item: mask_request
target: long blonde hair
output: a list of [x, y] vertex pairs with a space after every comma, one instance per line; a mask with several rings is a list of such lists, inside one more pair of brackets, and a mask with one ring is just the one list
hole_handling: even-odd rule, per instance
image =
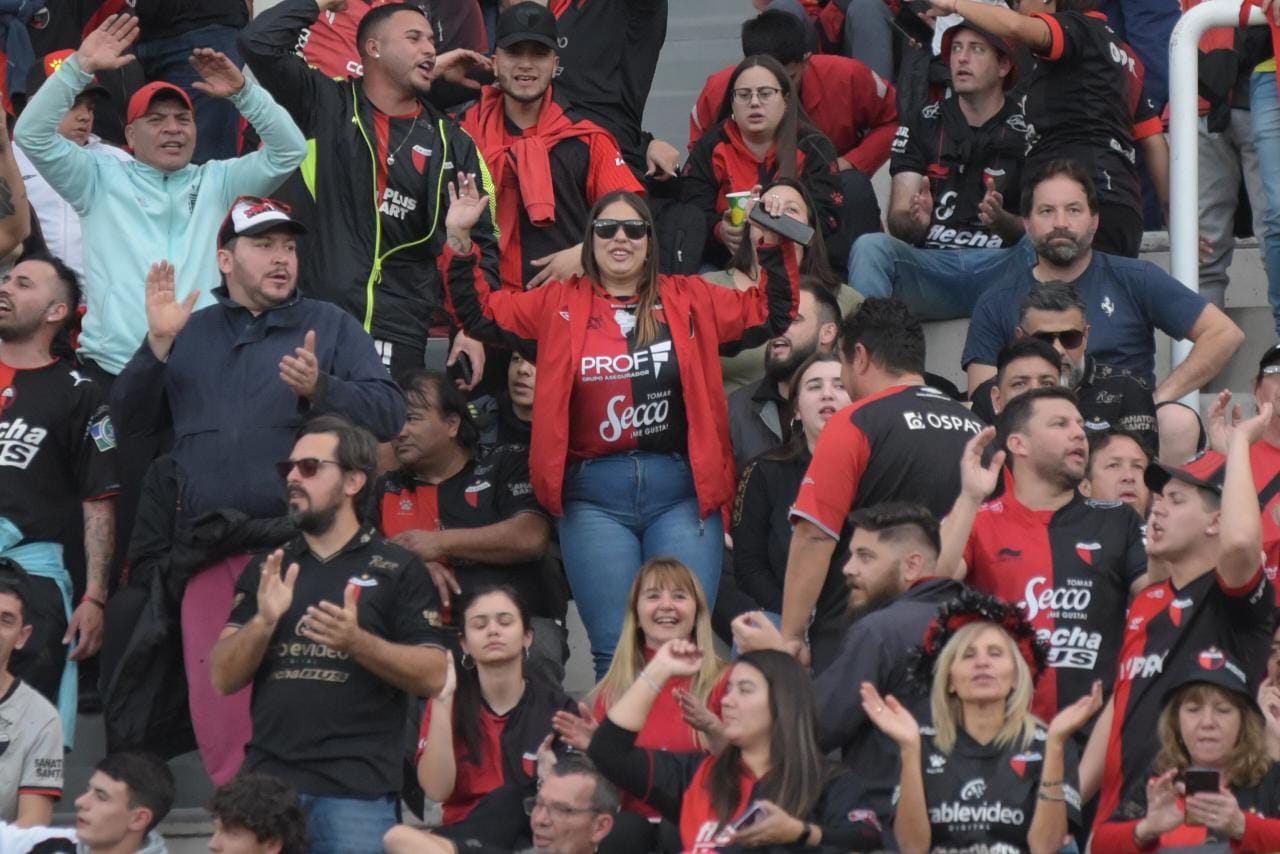
[[[604, 677], [588, 694], [588, 703], [593, 705], [598, 697], [606, 709], [619, 699], [638, 678], [646, 663], [644, 655], [645, 639], [637, 617], [637, 607], [642, 590], [650, 586], [686, 591], [693, 596], [696, 606], [693, 641], [705, 652], [700, 670], [691, 680], [690, 692], [704, 703], [728, 664], [714, 654], [714, 639], [709, 608], [705, 594], [697, 578], [687, 566], [674, 558], [659, 557], [650, 560], [641, 566], [631, 587], [622, 629], [610, 666]], [[702, 733], [696, 733], [699, 743], [705, 745]]]
[[1161, 748], [1155, 760], [1155, 774], [1161, 774], [1172, 769], [1182, 770], [1194, 765], [1181, 734], [1179, 723], [1179, 714], [1182, 704], [1190, 702], [1203, 704], [1212, 700], [1215, 694], [1226, 697], [1239, 711], [1241, 719], [1240, 732], [1228, 758], [1224, 772], [1230, 785], [1245, 788], [1252, 787], [1262, 780], [1270, 765], [1265, 746], [1265, 724], [1261, 714], [1239, 694], [1205, 683], [1192, 683], [1179, 688], [1161, 711], [1157, 728]]
[[950, 672], [958, 656], [976, 640], [977, 636], [987, 628], [998, 629], [1014, 663], [1015, 675], [1013, 687], [1005, 702], [1005, 722], [993, 741], [996, 745], [1002, 747], [1017, 745], [1019, 749], [1026, 749], [1032, 743], [1037, 727], [1044, 725], [1030, 710], [1034, 684], [1030, 668], [1007, 631], [996, 622], [978, 621], [963, 626], [954, 633], [943, 648], [935, 664], [931, 695], [931, 708], [935, 732], [934, 743], [944, 753], [950, 753], [956, 744], [958, 727], [963, 722], [963, 702], [949, 690]]

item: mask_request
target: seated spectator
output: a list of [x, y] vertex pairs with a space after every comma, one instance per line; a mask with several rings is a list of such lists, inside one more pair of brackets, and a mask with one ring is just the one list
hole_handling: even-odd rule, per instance
[[652, 217], [646, 204], [631, 193], [611, 193], [600, 200], [588, 217], [593, 232], [584, 239], [584, 276], [522, 292], [480, 287], [470, 230], [487, 206], [472, 175], [463, 175], [451, 198], [447, 227], [449, 244], [439, 262], [451, 303], [463, 327], [486, 341], [522, 347], [538, 339], [539, 375], [529, 463], [534, 492], [542, 506], [557, 517], [567, 576], [590, 640], [598, 678], [611, 660], [625, 610], [625, 596], [641, 564], [657, 555], [674, 557], [692, 569], [710, 596], [717, 590], [724, 546], [721, 511], [733, 498], [732, 456], [718, 355], [720, 346], [761, 343], [781, 333], [794, 318], [800, 281], [791, 240], [759, 249], [764, 284], [745, 292], [717, 286], [698, 278], [659, 275]]
[[477, 407], [477, 418], [481, 431], [481, 445], [520, 445], [527, 449], [531, 442], [532, 419], [537, 370], [536, 363], [516, 350], [512, 350], [508, 364], [505, 387], [486, 401], [476, 401], [473, 405]]
[[558, 67], [556, 18], [548, 8], [531, 1], [507, 8], [498, 19], [494, 62], [495, 84], [483, 90], [478, 104], [459, 117], [460, 124], [475, 140], [492, 176], [499, 234], [500, 279], [503, 287], [518, 291], [582, 274], [582, 235], [586, 227], [586, 215], [599, 198], [615, 189], [643, 193], [643, 187], [626, 165], [612, 136], [593, 122], [581, 118], [558, 101], [552, 81]]
[[[1099, 501], [1122, 502], [1132, 507], [1145, 522], [1151, 503], [1151, 493], [1145, 484], [1144, 471], [1153, 460], [1140, 440], [1124, 431], [1108, 425], [1100, 429], [1089, 429], [1089, 454], [1085, 477], [1078, 486], [1082, 495]], [[1087, 423], [1086, 428], [1093, 426]]]
[[[893, 141], [891, 198], [886, 222], [890, 233], [860, 236], [848, 260], [849, 280], [864, 296], [897, 296], [923, 319], [935, 320], [969, 316], [980, 294], [999, 280], [983, 272], [998, 270], [1014, 256], [1004, 251], [1019, 241], [1024, 231], [1019, 211], [1028, 127], [1017, 100], [1005, 96], [1017, 73], [1011, 44], [966, 21], [945, 30], [941, 55], [948, 60], [952, 81], [951, 93], [904, 118]], [[942, 249], [986, 250], [954, 255], [933, 251]]]
[[376, 851], [377, 841], [396, 821], [408, 698], [434, 695], [444, 686], [447, 661], [438, 622], [439, 604], [424, 566], [415, 555], [382, 538], [358, 513], [370, 500], [376, 463], [374, 436], [338, 415], [316, 416], [303, 427], [289, 459], [278, 465], [288, 484], [290, 514], [302, 534], [249, 567], [239, 578], [227, 623], [209, 655], [212, 687], [223, 696], [252, 685], [252, 736], [245, 748], [242, 771], [277, 775], [301, 794], [314, 854], [353, 854]]
[[1023, 338], [1014, 341], [1002, 349], [997, 359], [997, 374], [980, 386], [973, 396], [971, 410], [988, 423], [995, 423], [998, 416], [1017, 396], [1037, 388], [1062, 387], [1063, 367], [1060, 355], [1052, 346], [1039, 339]]
[[687, 640], [677, 639], [666, 642], [609, 712], [591, 740], [588, 754], [606, 777], [654, 807], [664, 818], [679, 825], [683, 850], [729, 845], [779, 850], [788, 845], [828, 851], [879, 850], [881, 841], [878, 822], [851, 799], [852, 774], [832, 768], [817, 747], [814, 729], [815, 712], [812, 686], [800, 665], [787, 654], [771, 650], [743, 654], [733, 666], [722, 707], [724, 747], [717, 755], [650, 750], [636, 746], [636, 738], [666, 680], [699, 672], [705, 652]]
[[848, 247], [841, 249], [839, 236], [843, 222], [842, 203], [835, 149], [829, 140], [802, 118], [792, 79], [778, 62], [769, 56], [752, 56], [742, 61], [730, 76], [716, 124], [701, 137], [684, 167], [684, 199], [702, 211], [709, 231], [703, 258], [709, 264], [722, 265], [736, 252], [747, 231], [745, 224], [731, 209], [727, 194], [747, 191], [778, 178], [798, 178], [816, 203], [816, 219], [826, 242], [829, 260], [842, 258]]
[[792, 531], [789, 515], [820, 434], [832, 416], [849, 405], [850, 399], [842, 381], [840, 358], [833, 353], [817, 353], [809, 356], [790, 377], [788, 402], [779, 413], [795, 419], [787, 442], [750, 460], [742, 470], [732, 516], [733, 564], [738, 588], [776, 623], [781, 620], [784, 580]]
[[[809, 246], [794, 245], [800, 273], [834, 296], [838, 304], [835, 321], [858, 306], [862, 299], [857, 292], [841, 281], [828, 262], [825, 242], [822, 236], [816, 207], [804, 184], [793, 178], [776, 179], [759, 191], [760, 200], [748, 204], [764, 204], [767, 210], [778, 211], [806, 223], [815, 230]], [[758, 284], [762, 273], [756, 250], [758, 245], [775, 245], [778, 240], [777, 236], [750, 222], [746, 229], [747, 240], [743, 240], [729, 261], [727, 269], [703, 275], [707, 281], [745, 291]], [[758, 383], [767, 373], [765, 360], [777, 338], [759, 347], [745, 347], [730, 355], [722, 355], [720, 360], [726, 392], [730, 394]]]
[[77, 841], [76, 851], [88, 854], [107, 854], [164, 854], [167, 845], [156, 828], [171, 810], [175, 796], [175, 780], [167, 765], [156, 756], [144, 753], [117, 753], [108, 755], [96, 765], [85, 793], [75, 800], [76, 824], [72, 839]]
[[551, 729], [552, 713], [573, 705], [558, 685], [524, 670], [535, 633], [527, 607], [513, 587], [480, 584], [463, 597], [459, 607], [461, 660], [455, 664], [451, 656], [445, 685], [428, 703], [422, 720], [416, 763], [418, 780], [428, 798], [443, 804], [443, 820], [436, 832], [465, 847], [478, 844], [517, 851], [528, 829], [516, 805], [537, 792], [533, 770], [526, 758], [535, 754]]
[[[1033, 685], [1046, 666], [1047, 650], [1018, 608], [991, 597], [968, 592], [940, 608], [915, 659], [917, 678], [930, 686], [932, 725], [924, 728], [894, 696], [882, 696], [869, 681], [861, 684], [864, 712], [901, 748], [901, 774], [893, 828], [899, 850], [911, 852], [1001, 845], [1012, 851], [1059, 851], [1065, 838], [1081, 825], [1081, 801], [1073, 736], [1102, 706], [1101, 682], [1093, 681], [1091, 691], [1064, 706], [1047, 726], [1031, 712]], [[986, 782], [982, 787], [971, 786], [974, 779]]]
[[[1006, 279], [983, 293], [975, 307], [962, 356], [971, 395], [992, 375], [998, 350], [1017, 333], [1023, 300], [1037, 281], [1058, 280], [1073, 283], [1087, 306], [1090, 352], [1099, 362], [1128, 370], [1153, 389], [1155, 402], [1177, 399], [1205, 385], [1219, 373], [1243, 340], [1243, 332], [1223, 313], [1149, 262], [1114, 256], [1091, 248], [1098, 225], [1098, 198], [1091, 179], [1081, 166], [1070, 161], [1053, 161], [1033, 173], [1022, 201], [1027, 232], [1036, 253], [1035, 264], [1008, 267]], [[1154, 383], [1154, 326], [1174, 338], [1193, 341], [1192, 351], [1158, 386]]]
[[29, 641], [33, 630], [28, 613], [32, 595], [30, 579], [25, 570], [11, 560], [0, 558], [0, 742], [5, 746], [0, 758], [0, 821], [23, 827], [46, 825], [52, 820], [54, 803], [62, 797], [64, 751], [61, 725], [57, 709], [38, 692], [11, 672], [11, 655]]
[[[233, 509], [258, 518], [285, 514], [287, 487], [272, 469], [293, 447], [296, 430], [310, 414], [338, 413], [372, 429], [380, 441], [394, 438], [403, 423], [404, 399], [359, 323], [330, 303], [304, 297], [297, 290], [296, 236], [301, 228], [284, 204], [257, 196], [236, 199], [217, 234], [217, 264], [225, 283], [214, 291], [215, 304], [193, 312], [195, 296], [179, 301], [175, 266], [164, 262], [154, 265], [146, 280], [148, 333], [111, 390], [122, 419], [117, 426], [123, 438], [156, 436], [171, 428], [174, 434], [172, 456], [186, 477], [180, 503], [187, 518], [217, 509]], [[217, 697], [208, 678], [208, 651], [222, 630], [231, 607], [235, 582], [250, 557], [239, 553], [214, 562], [193, 575], [182, 594], [182, 632], [191, 712], [206, 768], [217, 785], [227, 781], [237, 770], [250, 731], [248, 692], [229, 699]]]
[[[82, 278], [86, 276], [85, 260], [80, 216], [75, 207], [52, 187], [15, 143], [13, 147], [13, 155], [22, 174], [31, 206], [37, 216], [41, 233], [49, 252], [62, 259]], [[79, 93], [57, 127], [57, 133], [94, 155], [103, 154], [125, 162], [134, 159], [123, 149], [105, 142], [93, 132], [97, 105], [107, 103], [107, 89], [95, 81]], [[74, 51], [66, 50], [46, 55], [41, 67], [44, 77], [51, 76]]]
[[[869, 719], [851, 686], [869, 682], [882, 694], [893, 694], [918, 720], [928, 720], [928, 689], [915, 683], [902, 653], [922, 639], [939, 606], [955, 597], [966, 588], [959, 581], [934, 575], [940, 546], [937, 520], [921, 505], [886, 503], [856, 511], [851, 520], [853, 531], [848, 549], [839, 556], [848, 591], [848, 610], [852, 619], [835, 661], [814, 681], [818, 718], [818, 746], [825, 751], [837, 750], [860, 784], [861, 793], [856, 802], [865, 804], [878, 818], [882, 827], [891, 827], [893, 792], [899, 776], [900, 750]], [[740, 616], [733, 623], [734, 644], [742, 651], [785, 648], [781, 636], [759, 612]]]
[[[525, 798], [523, 808], [529, 819], [529, 828], [534, 849], [559, 854], [595, 854], [603, 840], [612, 832], [619, 807], [618, 793], [614, 786], [599, 773], [583, 755], [568, 754], [558, 758], [546, 774], [541, 774], [537, 795]], [[459, 848], [453, 840], [436, 833], [428, 833], [400, 824], [387, 833], [382, 842], [387, 854], [458, 854]]]
[[213, 823], [213, 834], [209, 841], [210, 854], [307, 854], [309, 847], [306, 825], [306, 817], [297, 794], [284, 782], [268, 775], [245, 774], [219, 787], [210, 801], [209, 808]]
[[[1122, 802], [1114, 815], [1098, 828], [1091, 843], [1095, 850], [1127, 854], [1144, 851], [1208, 850], [1269, 851], [1280, 845], [1280, 768], [1266, 755], [1265, 723], [1239, 661], [1213, 646], [1183, 661], [1165, 664], [1179, 675], [1166, 691], [1156, 732], [1159, 748], [1149, 779]], [[1216, 779], [1216, 786], [1194, 789], [1189, 771]]]
[[478, 430], [463, 393], [441, 373], [416, 370], [401, 379], [408, 403], [406, 421], [393, 445], [400, 468], [382, 477], [375, 486], [373, 517], [383, 535], [417, 555], [427, 567], [445, 610], [444, 625], [461, 627], [451, 606], [454, 594], [468, 595], [480, 587], [498, 584], [514, 587], [532, 616], [528, 626], [535, 639], [529, 655], [529, 665], [557, 685], [563, 678], [563, 666], [568, 657], [567, 633], [563, 625], [566, 605], [555, 586], [547, 583], [543, 561], [550, 537], [550, 521], [532, 493], [526, 449], [508, 446], [480, 447]]

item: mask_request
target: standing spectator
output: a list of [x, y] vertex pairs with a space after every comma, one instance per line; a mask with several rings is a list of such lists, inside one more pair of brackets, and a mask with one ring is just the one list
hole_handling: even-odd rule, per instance
[[[962, 490], [942, 526], [943, 551], [938, 561], [938, 574], [963, 579], [977, 590], [1017, 605], [1046, 645], [1049, 674], [1037, 683], [1031, 709], [1041, 719], [1050, 719], [1088, 689], [1095, 673], [1113, 673], [1123, 637], [1126, 606], [1130, 596], [1146, 586], [1147, 561], [1140, 519], [1127, 505], [1085, 499], [1077, 489], [1087, 469], [1088, 448], [1083, 421], [1071, 392], [1058, 387], [1031, 390], [1015, 398], [1000, 415], [999, 434], [1004, 450], [982, 466], [983, 451], [997, 434], [991, 427], [970, 442], [961, 463]], [[985, 503], [1002, 478], [1006, 456], [1010, 462], [1005, 488], [1000, 498]]]
[[568, 653], [567, 632], [563, 625], [566, 605], [545, 572], [543, 560], [550, 538], [550, 523], [530, 487], [527, 452], [523, 448], [478, 446], [479, 433], [463, 393], [442, 374], [418, 370], [402, 379], [408, 404], [406, 421], [393, 445], [400, 468], [384, 476], [375, 486], [375, 514], [381, 534], [417, 555], [427, 566], [448, 616], [445, 624], [462, 629], [461, 613], [450, 608], [454, 594], [470, 597], [479, 588], [500, 584], [514, 588], [532, 615], [527, 627], [534, 637], [528, 655], [530, 668], [558, 685]]
[[[1030, 711], [1034, 682], [1045, 668], [1046, 650], [1017, 608], [997, 599], [968, 593], [944, 605], [931, 625], [915, 664], [918, 680], [930, 686], [931, 726], [921, 727], [910, 712], [893, 696], [882, 696], [869, 681], [861, 684], [864, 713], [902, 749], [900, 780], [893, 828], [899, 850], [910, 852], [1001, 845], [1016, 851], [1059, 851], [1067, 835], [1081, 826], [1081, 803], [1073, 736], [1102, 706], [1101, 682], [1092, 682], [1092, 690], [1063, 708], [1047, 726]], [[971, 786], [975, 778], [985, 785]]]
[[833, 416], [849, 405], [850, 399], [841, 379], [841, 361], [834, 353], [810, 354], [795, 371], [789, 382], [788, 402], [778, 415], [791, 414], [794, 420], [788, 440], [759, 455], [748, 458], [742, 469], [731, 519], [734, 546], [733, 565], [737, 586], [777, 623], [782, 612], [784, 579], [792, 530], [788, 517], [822, 431]]
[[819, 673], [836, 653], [844, 628], [845, 599], [838, 593], [844, 582], [832, 559], [838, 543], [846, 534], [849, 512], [891, 500], [918, 502], [941, 516], [961, 490], [957, 464], [968, 438], [984, 426], [964, 406], [924, 384], [925, 342], [922, 326], [899, 301], [871, 298], [843, 322], [840, 340], [844, 386], [854, 403], [834, 415], [817, 443], [790, 516], [794, 526], [786, 567], [781, 630], [791, 650], [805, 658], [805, 647], [811, 648], [813, 668]]
[[799, 178], [817, 204], [817, 217], [831, 259], [843, 257], [847, 249], [837, 237], [841, 230], [843, 211], [835, 150], [830, 141], [800, 116], [800, 104], [791, 78], [777, 61], [767, 56], [753, 56], [743, 60], [730, 75], [716, 125], [702, 136], [686, 163], [684, 173], [684, 199], [703, 212], [709, 234], [702, 258], [708, 263], [721, 265], [736, 252], [747, 231], [745, 223], [734, 221], [727, 194], [751, 190], [779, 178]]
[[208, 805], [214, 828], [209, 843], [210, 854], [307, 854], [309, 847], [306, 826], [306, 816], [296, 793], [284, 782], [268, 775], [245, 774], [218, 788]]
[[[434, 262], [445, 240], [440, 230], [449, 202], [442, 189], [463, 173], [481, 173], [487, 192], [492, 190], [483, 160], [469, 136], [425, 99], [434, 78], [460, 78], [474, 57], [464, 50], [450, 55], [450, 63], [438, 62], [431, 24], [419, 6], [394, 2], [371, 9], [362, 19], [356, 36], [364, 77], [334, 81], [293, 53], [300, 31], [346, 0], [284, 0], [253, 20], [240, 36], [240, 49], [254, 73], [282, 103], [312, 142], [302, 173], [313, 209], [303, 218], [313, 234], [301, 247], [302, 273], [310, 296], [334, 303], [355, 317], [373, 337], [393, 377], [424, 366], [430, 328], [444, 332], [443, 299]], [[488, 286], [498, 285], [497, 227], [487, 210], [475, 238], [483, 249]], [[460, 335], [447, 359], [451, 366], [464, 351], [472, 363], [474, 385], [484, 373], [484, 349]]]
[[717, 286], [696, 277], [659, 276], [651, 215], [643, 201], [629, 193], [610, 193], [592, 208], [583, 253], [585, 275], [524, 292], [488, 291], [477, 284], [479, 255], [468, 234], [486, 206], [472, 176], [463, 175], [446, 222], [450, 242], [440, 263], [450, 298], [464, 328], [482, 338], [521, 345], [532, 338], [539, 342], [540, 379], [536, 387], [530, 465], [534, 491], [543, 507], [557, 517], [567, 576], [590, 639], [598, 677], [603, 676], [618, 638], [627, 590], [644, 560], [660, 555], [675, 557], [691, 568], [711, 597], [717, 589], [723, 550], [722, 509], [733, 497], [733, 473], [726, 408], [718, 358], [719, 346], [746, 340], [750, 345], [780, 332], [795, 315], [800, 280], [790, 240], [759, 249], [764, 282], [746, 293]]
[[483, 89], [479, 103], [459, 118], [462, 126], [475, 140], [492, 175], [499, 233], [500, 276], [502, 287], [519, 291], [582, 273], [580, 237], [585, 230], [587, 211], [605, 194], [618, 189], [643, 193], [643, 187], [625, 164], [613, 137], [596, 123], [581, 119], [558, 103], [552, 81], [558, 67], [556, 18], [549, 9], [535, 2], [524, 2], [508, 8], [498, 18], [494, 68], [496, 83]]
[[237, 583], [237, 596], [226, 625], [210, 656], [214, 690], [226, 695], [253, 683], [253, 731], [242, 771], [275, 774], [299, 791], [307, 815], [313, 853], [378, 852], [381, 836], [394, 824], [401, 774], [401, 745], [408, 696], [431, 696], [444, 685], [446, 661], [441, 635], [430, 619], [439, 606], [422, 561], [379, 536], [358, 514], [371, 494], [376, 463], [374, 436], [338, 416], [321, 416], [303, 426], [291, 458], [278, 466], [287, 476], [291, 513], [302, 534], [248, 569]]
[[64, 748], [58, 710], [46, 698], [11, 672], [12, 655], [31, 639], [32, 629], [28, 612], [32, 601], [31, 579], [23, 568], [9, 559], [0, 559], [0, 740], [6, 747], [0, 755], [0, 820], [25, 827], [50, 824], [53, 813], [53, 804], [62, 796]]
[[[1023, 200], [1027, 233], [1036, 251], [1035, 265], [1018, 264], [1008, 280], [984, 292], [975, 307], [962, 355], [971, 393], [994, 372], [994, 362], [1000, 348], [1016, 334], [1022, 301], [1037, 281], [1056, 280], [1073, 283], [1086, 303], [1092, 353], [1098, 361], [1132, 371], [1154, 390], [1154, 401], [1175, 400], [1205, 385], [1222, 369], [1243, 340], [1243, 334], [1225, 314], [1148, 261], [1122, 258], [1094, 248], [1101, 206], [1091, 178], [1080, 165], [1070, 161], [1052, 161], [1033, 173]], [[1175, 338], [1193, 341], [1192, 352], [1157, 386], [1154, 381], [1154, 326]]]
[[[148, 334], [112, 389], [115, 406], [125, 416], [118, 427], [124, 437], [155, 435], [170, 426], [174, 434], [173, 459], [184, 476], [179, 503], [185, 517], [228, 507], [254, 517], [280, 516], [286, 511], [286, 488], [272, 476], [271, 465], [287, 455], [297, 429], [310, 414], [339, 413], [371, 428], [381, 441], [391, 440], [404, 420], [404, 399], [377, 356], [370, 339], [349, 316], [331, 304], [302, 297], [297, 290], [296, 236], [300, 227], [281, 203], [256, 196], [235, 201], [217, 236], [217, 262], [226, 283], [214, 291], [215, 305], [192, 313], [196, 295], [177, 301], [173, 264], [155, 264], [146, 282]], [[232, 602], [236, 580], [250, 558], [238, 553], [204, 567], [187, 582], [182, 599], [182, 637], [193, 723], [208, 773], [219, 784], [234, 775], [249, 733], [249, 694], [227, 699], [217, 697], [208, 679], [208, 651], [219, 635]]]
[[[28, 192], [29, 201], [39, 221], [40, 230], [49, 252], [62, 259], [82, 279], [86, 274], [81, 221], [76, 209], [51, 187], [15, 142], [13, 152]], [[103, 154], [127, 162], [133, 158], [121, 148], [104, 142], [93, 131], [97, 106], [106, 100], [107, 90], [95, 80], [75, 98], [72, 108], [67, 112], [57, 127], [57, 133], [93, 154]], [[45, 56], [42, 67], [45, 76], [52, 75], [73, 51], [67, 50]]]
[[1089, 457], [1085, 477], [1079, 487], [1082, 495], [1103, 502], [1121, 502], [1132, 507], [1145, 522], [1150, 508], [1151, 494], [1144, 481], [1144, 473], [1152, 458], [1147, 449], [1137, 437], [1109, 425], [1104, 429], [1089, 429]]
[[[1253, 444], [1250, 449], [1254, 482], [1257, 488], [1259, 504], [1262, 508], [1262, 537], [1265, 550], [1280, 542], [1280, 418], [1274, 417], [1267, 422], [1261, 440]], [[1280, 345], [1273, 345], [1266, 350], [1260, 359], [1253, 392], [1258, 407], [1270, 402], [1274, 413], [1280, 405]], [[1222, 391], [1209, 411], [1210, 433], [1213, 448], [1223, 454], [1229, 449], [1234, 420], [1239, 420], [1239, 407], [1235, 406], [1234, 419], [1228, 420], [1231, 395], [1229, 391]]]
[[1257, 154], [1263, 189], [1266, 201], [1262, 232], [1259, 236], [1264, 254], [1264, 266], [1268, 282], [1268, 299], [1271, 306], [1276, 334], [1280, 338], [1280, 170], [1277, 166], [1280, 155], [1280, 100], [1277, 96], [1276, 58], [1272, 56], [1258, 65], [1253, 71], [1250, 81], [1250, 138]]
[[508, 361], [504, 387], [491, 397], [482, 398], [469, 404], [480, 431], [480, 445], [522, 445], [526, 451], [531, 441], [532, 412], [537, 370], [536, 364], [518, 350], [513, 350]]
[[[103, 618], [108, 592], [108, 574], [115, 547], [115, 500], [119, 490], [116, 464], [115, 433], [102, 384], [51, 354], [52, 342], [75, 317], [81, 294], [74, 272], [53, 256], [34, 255], [21, 260], [0, 283], [0, 425], [4, 438], [4, 465], [0, 465], [0, 555], [18, 561], [33, 577], [26, 612], [34, 634], [14, 660], [14, 672], [60, 707], [67, 746], [73, 745], [77, 707], [77, 663], [96, 654], [102, 643]], [[83, 541], [84, 563], [69, 560], [65, 551]], [[67, 566], [84, 566], [84, 577], [73, 577]]]

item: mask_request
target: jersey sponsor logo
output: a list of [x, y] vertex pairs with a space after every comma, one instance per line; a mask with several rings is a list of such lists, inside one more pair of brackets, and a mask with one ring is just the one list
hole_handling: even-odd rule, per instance
[[409, 195], [403, 194], [388, 186], [384, 191], [382, 203], [379, 208], [381, 214], [401, 221], [405, 220], [408, 214], [416, 210], [419, 201]]
[[1055, 668], [1092, 670], [1095, 666], [1102, 640], [1101, 632], [1090, 632], [1078, 626], [1069, 628], [1061, 627], [1053, 630], [1043, 629], [1037, 631], [1037, 636], [1050, 646], [1048, 658], [1048, 665]]
[[891, 144], [891, 153], [898, 154], [904, 154], [907, 148], [909, 137], [909, 129], [905, 126], [899, 126], [895, 134], [895, 136]]
[[1156, 587], [1149, 590], [1148, 593], [1149, 598], [1157, 600], [1161, 599], [1165, 596], [1165, 591], [1163, 587]]
[[607, 419], [600, 424], [599, 433], [604, 442], [617, 442], [625, 429], [638, 428], [642, 434], [649, 434], [663, 428], [669, 413], [669, 399], [665, 398], [642, 404], [628, 406], [619, 411], [618, 407], [626, 398], [624, 394], [612, 397], [607, 407]]
[[92, 379], [89, 377], [82, 374], [77, 370], [70, 370], [69, 375], [73, 380], [73, 388], [78, 386], [83, 383], [91, 383]]
[[1080, 541], [1075, 544], [1075, 551], [1082, 561], [1089, 566], [1093, 566], [1094, 553], [1101, 549], [1100, 543], [1092, 541]]
[[932, 102], [921, 109], [921, 115], [926, 118], [931, 119], [936, 118], [939, 113], [941, 106], [941, 102]]
[[47, 429], [29, 426], [21, 417], [14, 420], [0, 423], [0, 465], [26, 470], [35, 457], [47, 435]]
[[1118, 671], [1121, 679], [1132, 680], [1153, 677], [1162, 673], [1164, 654], [1153, 654], [1133, 656], [1122, 661]]
[[[926, 239], [926, 244], [932, 245], [936, 248], [949, 247], [982, 248], [1003, 248], [1004, 240], [998, 235], [978, 229], [959, 229], [936, 223], [931, 226]], [[937, 219], [944, 219], [952, 214], [954, 208], [948, 208], [945, 216], [938, 215]]]
[[1128, 625], [1128, 631], [1138, 631], [1145, 620], [1142, 616], [1135, 616], [1130, 621]]
[[940, 196], [934, 210], [934, 218], [940, 221], [944, 221], [950, 218], [955, 212], [955, 202], [958, 196], [958, 192], [952, 189], [944, 192]]
[[1025, 817], [1023, 810], [1005, 805], [1002, 801], [973, 805], [952, 801], [948, 801], [929, 808], [930, 822], [938, 824], [983, 825], [1001, 824], [1017, 826], [1023, 824]]
[[975, 435], [983, 430], [983, 425], [977, 420], [956, 415], [927, 412], [904, 411], [903, 416], [909, 430], [919, 430], [934, 429], [969, 432]]
[[961, 789], [960, 796], [962, 800], [969, 801], [979, 799], [983, 797], [986, 791], [987, 785], [985, 779], [979, 777], [966, 782]]
[[109, 415], [105, 415], [89, 424], [88, 431], [98, 451], [105, 452], [116, 447], [113, 425]]
[[399, 501], [399, 511], [401, 515], [411, 515], [414, 510], [414, 503], [412, 498], [406, 496]]
[[400, 568], [400, 564], [393, 560], [385, 558], [379, 554], [375, 554], [370, 557], [368, 565], [369, 569], [380, 570], [395, 571]]
[[508, 489], [509, 494], [514, 497], [521, 497], [529, 494], [533, 491], [530, 481], [517, 481], [509, 484]]
[[581, 381], [588, 382], [610, 379], [627, 379], [647, 373], [652, 364], [654, 378], [658, 378], [662, 366], [670, 361], [672, 346], [671, 341], [659, 341], [648, 347], [633, 353], [626, 353], [613, 356], [583, 356], [580, 365]]
[[63, 760], [60, 758], [34, 758], [34, 769], [37, 779], [44, 780], [61, 780], [63, 772]]
[[946, 756], [941, 754], [933, 753], [929, 757], [929, 766], [926, 770], [926, 773], [933, 774], [943, 773], [946, 765]]
[[1092, 594], [1089, 582], [1076, 579], [1068, 579], [1068, 587], [1051, 587], [1047, 578], [1043, 576], [1036, 576], [1029, 580], [1024, 591], [1023, 605], [1026, 611], [1027, 619], [1032, 621], [1041, 611], [1051, 612], [1056, 615], [1060, 612], [1072, 612], [1082, 616], [1091, 603]]
[[1112, 60], [1126, 69], [1131, 74], [1136, 74], [1136, 64], [1134, 58], [1114, 42], [1109, 42], [1108, 46], [1110, 54]]

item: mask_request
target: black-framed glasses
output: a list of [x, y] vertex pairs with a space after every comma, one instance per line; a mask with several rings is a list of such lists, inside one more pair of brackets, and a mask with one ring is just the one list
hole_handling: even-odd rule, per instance
[[1084, 330], [1072, 329], [1057, 331], [1039, 331], [1031, 334], [1031, 336], [1052, 346], [1056, 341], [1060, 341], [1065, 349], [1075, 349], [1083, 343], [1084, 337]]
[[753, 97], [757, 98], [761, 105], [768, 105], [783, 91], [777, 87], [763, 86], [755, 88], [738, 88], [733, 90], [733, 99], [740, 104], [749, 104]]
[[287, 479], [292, 471], [296, 467], [303, 478], [308, 479], [314, 477], [322, 465], [328, 464], [342, 467], [338, 461], [311, 457], [284, 461], [276, 463], [276, 469], [281, 479]]
[[553, 820], [567, 819], [575, 815], [592, 814], [598, 812], [594, 807], [576, 807], [565, 804], [545, 801], [538, 797], [528, 797], [523, 800], [523, 805], [526, 815], [532, 816], [535, 810], [540, 807], [549, 811]]
[[620, 227], [628, 239], [638, 240], [646, 236], [649, 232], [649, 224], [641, 219], [596, 219], [592, 225], [595, 236], [603, 240], [613, 239]]

